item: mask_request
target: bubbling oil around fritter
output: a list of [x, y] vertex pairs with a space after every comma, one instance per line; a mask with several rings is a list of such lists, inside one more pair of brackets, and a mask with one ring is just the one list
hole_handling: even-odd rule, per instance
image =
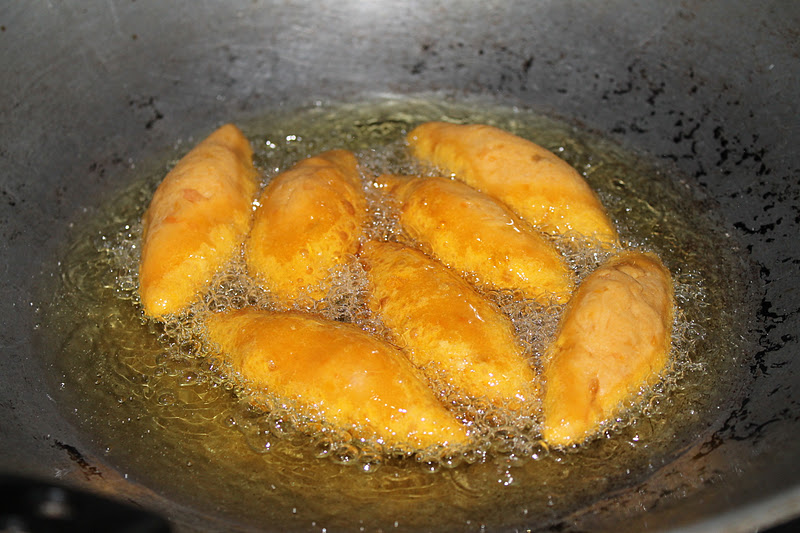
[[[270, 396], [269, 391], [253, 390], [235, 374], [207, 341], [203, 318], [206, 314], [247, 307], [272, 310], [283, 310], [248, 274], [241, 253], [215, 277], [204, 298], [182, 314], [168, 317], [163, 323], [150, 322], [148, 326], [166, 349], [166, 358], [176, 362], [185, 359], [196, 360], [199, 378], [216, 383], [239, 398], [240, 411], [227, 417], [227, 424], [238, 429], [256, 452], [268, 451], [274, 438], [295, 440], [311, 447], [316, 457], [324, 457], [343, 464], [356, 464], [368, 472], [387, 462], [412, 459], [430, 471], [482, 460], [493, 454], [512, 456], [520, 460], [538, 459], [547, 454], [547, 447], [540, 439], [539, 406], [523, 415], [494, 407], [478, 398], [466, 403], [455, 401], [445, 382], [434, 380], [431, 386], [464, 424], [468, 425], [473, 436], [472, 443], [467, 449], [386, 449], [372, 442], [354, 439], [350, 433], [307, 415], [286, 399]], [[410, 158], [401, 140], [404, 130], [391, 125], [389, 141], [359, 148], [356, 152], [362, 169], [363, 186], [369, 201], [370, 219], [363, 238], [396, 241], [414, 245], [397, 222], [397, 206], [374, 187], [373, 178], [380, 173], [438, 176], [437, 169], [424, 166]], [[353, 324], [378, 337], [388, 340], [388, 333], [378, 317], [371, 315], [366, 306], [367, 277], [356, 257], [350, 257], [343, 266], [329, 273], [332, 288], [322, 301], [300, 297], [293, 303], [294, 309]], [[540, 376], [544, 351], [554, 337], [565, 306], [547, 301], [527, 300], [512, 292], [477, 287], [512, 320], [518, 339], [525, 348], [530, 365]], [[681, 360], [680, 354], [688, 352], [698, 333], [679, 311], [673, 335], [673, 364], [662, 381], [602, 428], [606, 433], [614, 433], [634, 422], [640, 416], [653, 414], [690, 365]], [[136, 273], [140, 228], [135, 225], [118, 234], [106, 251], [113, 268], [117, 270], [116, 291], [120, 298], [136, 300]], [[276, 156], [277, 144], [269, 140], [259, 143], [268, 150], [256, 153], [256, 160], [261, 164], [265, 185], [271, 177], [322, 143], [297, 135], [286, 135], [286, 145], [292, 149]], [[568, 236], [549, 238], [566, 259], [579, 281], [609, 257], [609, 252], [600, 246], [576, 247]], [[697, 285], [676, 279], [676, 300], [696, 297]], [[627, 247], [642, 246], [630, 239]]]

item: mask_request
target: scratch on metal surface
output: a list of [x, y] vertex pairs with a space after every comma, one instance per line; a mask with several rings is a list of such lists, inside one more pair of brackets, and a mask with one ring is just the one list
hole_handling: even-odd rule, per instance
[[676, 17], [676, 10], [674, 10], [667, 16], [663, 18], [661, 23], [654, 26], [651, 30], [641, 37], [638, 40], [635, 45], [636, 48], [641, 49], [646, 47], [653, 42], [658, 42], [660, 36], [664, 34], [668, 26], [673, 22]]
[[109, 8], [109, 11], [111, 15], [113, 27], [116, 34], [121, 37], [123, 35], [120, 27], [120, 23], [115, 4], [113, 0], [107, 0], [107, 4]]

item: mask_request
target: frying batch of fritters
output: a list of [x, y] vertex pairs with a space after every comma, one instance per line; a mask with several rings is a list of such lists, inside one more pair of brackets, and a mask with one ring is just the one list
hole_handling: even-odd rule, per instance
[[[441, 169], [455, 178], [378, 175], [371, 184], [399, 204], [399, 222], [406, 235], [421, 247], [365, 239], [368, 208], [357, 159], [350, 151], [332, 150], [304, 160], [271, 180], [254, 203], [260, 185], [249, 142], [234, 125], [224, 125], [190, 151], [161, 182], [145, 215], [138, 291], [146, 315], [156, 320], [183, 311], [203, 295], [215, 273], [243, 250], [248, 273], [289, 309], [298, 297], [325, 298], [331, 271], [356, 255], [369, 279], [368, 308], [390, 330], [391, 344], [352, 325], [297, 311], [274, 311], [250, 308], [210, 314], [205, 321], [209, 339], [247, 383], [312, 410], [326, 421], [388, 446], [458, 445], [470, 442], [470, 431], [440, 400], [430, 384], [444, 382], [463, 401], [479, 398], [515, 412], [540, 403], [544, 418], [542, 436], [549, 445], [562, 446], [584, 441], [639, 391], [656, 381], [668, 361], [673, 313], [673, 294], [670, 274], [654, 254], [621, 249], [615, 228], [594, 192], [573, 168], [545, 148], [494, 127], [430, 122], [411, 131], [406, 138], [414, 156]], [[484, 286], [518, 291], [527, 298], [567, 303], [556, 338], [545, 354], [541, 376], [531, 369], [509, 318], [472, 286], [475, 280]], [[575, 288], [572, 270], [544, 234], [566, 234], [595, 242], [616, 253]]]

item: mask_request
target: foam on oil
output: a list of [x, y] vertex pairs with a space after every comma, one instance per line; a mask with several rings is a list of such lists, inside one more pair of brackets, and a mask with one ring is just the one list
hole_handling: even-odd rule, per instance
[[[62, 396], [112, 459], [187, 502], [209, 504], [252, 521], [274, 518], [351, 525], [346, 505], [359, 507], [364, 526], [377, 527], [401, 516], [407, 526], [428, 507], [442, 524], [461, 523], [481, 508], [487, 521], [524, 512], [552, 519], [634, 477], [690, 441], [709, 406], [734, 385], [735, 322], [728, 313], [740, 296], [729, 287], [739, 276], [729, 246], [691, 201], [691, 192], [616, 145], [565, 124], [524, 111], [478, 102], [456, 104], [435, 100], [394, 99], [356, 105], [320, 106], [290, 114], [266, 116], [247, 125], [265, 181], [305, 157], [334, 147], [354, 150], [359, 158], [372, 213], [367, 238], [404, 240], [392, 204], [378, 195], [370, 180], [379, 173], [435, 174], [410, 158], [401, 139], [419, 122], [434, 120], [489, 123], [530, 139], [554, 151], [578, 169], [599, 194], [620, 229], [625, 245], [655, 251], [674, 275], [677, 308], [671, 367], [661, 382], [603, 428], [599, 438], [567, 451], [551, 451], [539, 439], [538, 419], [494, 409], [480, 400], [451, 404], [458, 417], [469, 424], [476, 439], [468, 449], [386, 449], [309, 416], [284, 399], [249, 389], [205, 343], [203, 313], [246, 307], [277, 308], [269, 294], [248, 277], [240, 257], [216, 276], [207, 295], [188, 312], [161, 323], [143, 319], [136, 296], [140, 218], [155, 187], [172, 164], [130, 186], [93, 224], [77, 236], [63, 263], [63, 286], [49, 313], [55, 334], [54, 365], [61, 371]], [[365, 309], [365, 274], [354, 258], [332, 274], [333, 288], [324, 301], [300, 300], [296, 307], [355, 325], [378, 336], [387, 336], [380, 320]], [[484, 291], [512, 320], [535, 370], [540, 371], [542, 354], [554, 336], [563, 306], [522, 299], [510, 291]], [[576, 248], [569, 238], [555, 241], [580, 281], [607, 257], [599, 248]], [[445, 401], [451, 399], [446, 383], [433, 384]], [[270, 505], [256, 508], [248, 504], [255, 494]], [[204, 488], [198, 493], [185, 488], [199, 484]], [[587, 471], [595, 486], [587, 485]]]

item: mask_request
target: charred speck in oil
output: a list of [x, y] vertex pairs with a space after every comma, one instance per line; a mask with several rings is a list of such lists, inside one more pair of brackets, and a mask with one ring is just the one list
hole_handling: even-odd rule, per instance
[[103, 477], [101, 472], [95, 467], [91, 466], [82, 454], [73, 446], [56, 440], [54, 443], [54, 447], [65, 451], [73, 462], [77, 464], [88, 480], [92, 476]]

